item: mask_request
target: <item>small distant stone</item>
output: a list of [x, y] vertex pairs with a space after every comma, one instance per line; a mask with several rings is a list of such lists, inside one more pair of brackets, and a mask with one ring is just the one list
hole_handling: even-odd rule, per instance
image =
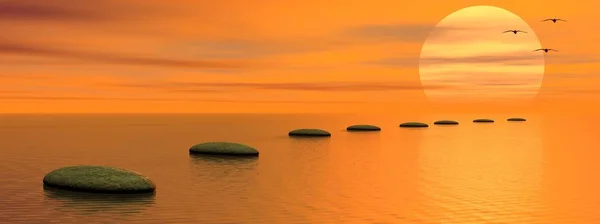
[[419, 128], [428, 127], [429, 125], [424, 123], [418, 122], [405, 122], [407, 123], [403, 123], [399, 125], [400, 127], [413, 128]]
[[478, 123], [494, 123], [494, 120], [490, 119], [476, 119], [474, 120], [473, 121], [473, 122]]
[[138, 193], [151, 193], [155, 191], [156, 187], [154, 183], [148, 178], [135, 172], [115, 167], [99, 166], [82, 165], [78, 166], [70, 166], [57, 169], [45, 175], [43, 179], [44, 186], [64, 190], [97, 193], [129, 194]]
[[437, 125], [458, 125], [459, 123], [459, 122], [451, 120], [438, 120], [440, 121], [435, 121], [434, 124]]
[[202, 143], [192, 146], [189, 150], [190, 154], [199, 154], [216, 155], [239, 156], [258, 156], [259, 154], [258, 150], [250, 146], [238, 143], [226, 142], [206, 142]]
[[347, 131], [380, 131], [381, 129], [380, 127], [373, 125], [353, 125], [348, 127], [347, 126]]
[[508, 118], [507, 121], [526, 121], [526, 119], [524, 118]]
[[331, 135], [330, 133], [324, 130], [318, 129], [298, 129], [288, 132], [289, 136], [302, 137], [330, 137]]

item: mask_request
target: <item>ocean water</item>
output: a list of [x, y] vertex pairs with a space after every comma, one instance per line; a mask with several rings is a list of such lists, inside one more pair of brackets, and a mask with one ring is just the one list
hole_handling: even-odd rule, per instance
[[[247, 223], [361, 223], [522, 223], [583, 224], [600, 223], [600, 155], [598, 147], [600, 118], [565, 116], [525, 115], [527, 122], [506, 122], [506, 118], [516, 115], [454, 115], [416, 116], [310, 115], [0, 115], [0, 223], [212, 223], [216, 224]], [[80, 164], [109, 165], [137, 171], [152, 178], [158, 187], [155, 196], [123, 198], [43, 190], [42, 178], [48, 172], [60, 167]], [[260, 150], [260, 157], [253, 159], [221, 159], [189, 156], [189, 146], [205, 141], [230, 141], [248, 144]], [[324, 128], [332, 133], [332, 138], [316, 139], [289, 138], [286, 133], [294, 128]], [[423, 121], [431, 124], [437, 119], [453, 119], [462, 123], [457, 126], [433, 126], [423, 129], [404, 129], [397, 126], [404, 121]], [[348, 133], [344, 127], [358, 123], [367, 123], [381, 126], [383, 131], [375, 133]], [[497, 121], [491, 124], [471, 123], [473, 118], [491, 118]]]

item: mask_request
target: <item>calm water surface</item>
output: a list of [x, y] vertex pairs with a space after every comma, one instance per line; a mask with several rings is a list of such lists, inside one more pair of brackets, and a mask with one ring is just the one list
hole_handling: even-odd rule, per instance
[[[389, 117], [338, 115], [18, 115], [2, 115], [0, 119], [0, 223], [290, 223], [553, 223], [600, 223], [600, 154], [598, 150], [600, 118], [528, 115], [525, 123], [511, 123], [504, 121], [510, 115], [493, 115], [494, 124], [473, 124], [470, 120], [484, 116], [470, 115], [405, 116]], [[151, 177], [158, 186], [155, 196], [127, 198], [104, 197], [43, 190], [42, 179], [47, 172], [60, 167], [80, 164], [109, 165], [137, 171]], [[189, 146], [205, 141], [231, 141], [245, 143], [258, 148], [261, 153], [258, 159], [232, 159], [193, 157], [188, 154]], [[286, 136], [289, 130], [304, 127], [324, 128], [333, 133], [330, 139], [297, 139]], [[403, 129], [396, 127], [401, 122], [415, 120], [431, 123], [439, 119], [454, 119], [462, 123], [458, 126], [431, 126], [426, 129]], [[358, 123], [378, 124], [383, 130], [379, 133], [349, 133], [344, 130], [346, 126]]]

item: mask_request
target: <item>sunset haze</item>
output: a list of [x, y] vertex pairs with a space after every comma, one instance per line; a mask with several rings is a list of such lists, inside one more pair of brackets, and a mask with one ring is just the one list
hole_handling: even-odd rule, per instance
[[[600, 1], [580, 1], [576, 5], [566, 1], [423, 1], [411, 3], [403, 1], [239, 1], [227, 0], [210, 2], [181, 0], [175, 4], [157, 0], [139, 1], [104, 0], [89, 4], [66, 0], [46, 1], [0, 1], [0, 103], [0, 113], [278, 113], [301, 112], [408, 112], [501, 110], [526, 111], [594, 111], [600, 95], [598, 69], [600, 65], [595, 51], [600, 47], [594, 42], [599, 36], [592, 27], [599, 15], [595, 11]], [[484, 49], [513, 50], [539, 56], [528, 60], [529, 65], [500, 65], [480, 73], [493, 74], [494, 80], [529, 80], [518, 92], [534, 102], [509, 101], [461, 102], [462, 97], [444, 98], [442, 103], [428, 98], [422, 87], [419, 72], [421, 51], [437, 24], [455, 11], [474, 5], [488, 5], [505, 9], [523, 19], [527, 23], [512, 22], [520, 27], [499, 27], [494, 32], [508, 43], [459, 43], [463, 50], [443, 53], [445, 57], [465, 58], [462, 52]], [[465, 61], [459, 69], [479, 72], [477, 61]], [[502, 99], [515, 95], [503, 86], [494, 96]], [[531, 51], [540, 46], [560, 50], [546, 54]], [[566, 18], [566, 23], [540, 22], [549, 17]], [[501, 33], [508, 29], [524, 29], [528, 34]], [[437, 40], [436, 44], [447, 46], [454, 40]], [[510, 41], [519, 37], [528, 38], [525, 44]], [[484, 23], [463, 22], [470, 26], [488, 26]], [[470, 83], [489, 92], [492, 87]], [[474, 17], [488, 16], [493, 21], [493, 15], [485, 14]], [[535, 44], [536, 36], [540, 45]]]

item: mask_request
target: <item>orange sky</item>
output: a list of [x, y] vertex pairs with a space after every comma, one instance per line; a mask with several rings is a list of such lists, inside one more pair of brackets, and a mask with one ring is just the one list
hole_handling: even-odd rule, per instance
[[[140, 113], [303, 112], [350, 112], [459, 111], [517, 109], [505, 104], [493, 103], [489, 105], [429, 103], [422, 89], [419, 78], [419, 57], [423, 43], [438, 22], [454, 11], [473, 5], [490, 5], [504, 8], [522, 17], [531, 27], [544, 47], [555, 48], [561, 51], [546, 56], [545, 78], [535, 104], [524, 107], [519, 104], [518, 110], [585, 111], [600, 109], [596, 104], [600, 98], [600, 59], [595, 52], [600, 46], [594, 42], [600, 37], [594, 27], [600, 17], [596, 10], [600, 5], [598, 1], [520, 1], [461, 1], [323, 0], [283, 1], [267, 0], [245, 1], [237, 0], [203, 1], [181, 0], [175, 4], [160, 0], [100, 0], [93, 4], [81, 4], [67, 0], [2, 0], [0, 7], [0, 113]], [[558, 24], [540, 23], [543, 18], [555, 16], [565, 18], [569, 23]]]

